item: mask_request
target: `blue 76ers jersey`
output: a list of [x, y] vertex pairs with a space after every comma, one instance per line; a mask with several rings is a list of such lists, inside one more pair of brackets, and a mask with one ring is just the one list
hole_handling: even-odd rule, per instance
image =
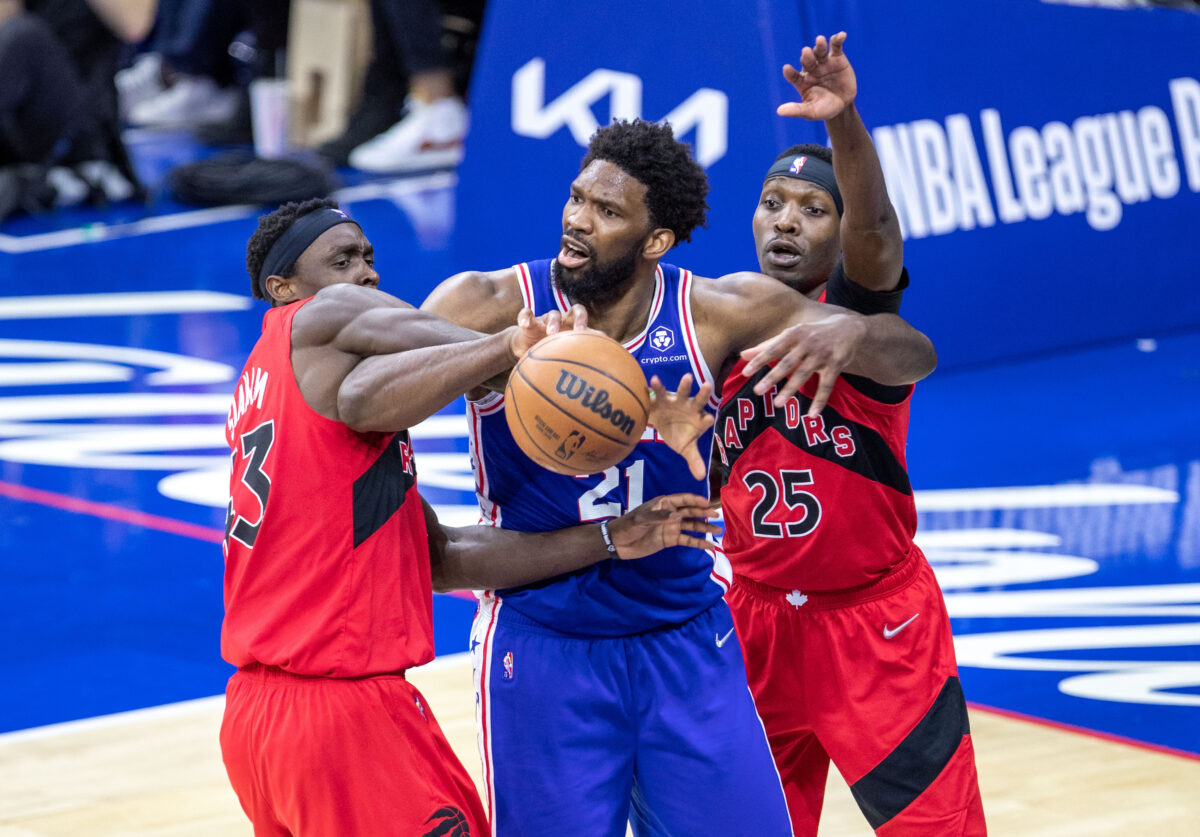
[[[502, 394], [494, 393], [469, 405], [472, 462], [484, 522], [515, 531], [546, 532], [614, 518], [660, 494], [690, 492], [708, 496], [707, 480], [693, 479], [683, 458], [657, 439], [649, 427], [631, 455], [602, 473], [583, 476], [562, 476], [543, 468], [524, 455], [508, 431]], [[563, 633], [597, 636], [627, 635], [685, 621], [710, 607], [723, 596], [731, 576], [722, 556], [716, 568], [711, 554], [701, 549], [674, 547], [637, 560], [610, 559], [574, 573], [524, 587], [499, 592], [505, 604], [529, 618]], [[694, 389], [713, 378], [698, 348], [690, 307], [691, 272], [660, 263], [650, 313], [644, 330], [624, 345], [640, 363], [648, 379], [656, 374], [671, 392], [685, 373], [693, 374]], [[551, 284], [551, 259], [517, 265], [525, 304], [537, 314], [570, 308], [565, 295]], [[710, 450], [711, 430], [698, 441], [702, 454]], [[718, 402], [713, 398], [707, 408], [714, 412]]]

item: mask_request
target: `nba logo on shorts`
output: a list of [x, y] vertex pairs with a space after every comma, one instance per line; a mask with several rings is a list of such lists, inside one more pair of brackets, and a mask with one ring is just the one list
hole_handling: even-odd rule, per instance
[[799, 156], [794, 159], [790, 167], [791, 173], [796, 173], [800, 172], [806, 162], [807, 158], [806, 156]]
[[512, 680], [514, 675], [513, 655], [511, 651], [508, 651], [503, 658], [504, 672], [504, 679], [508, 680]]
[[650, 340], [651, 346], [660, 352], [664, 352], [672, 348], [675, 342], [673, 331], [669, 328], [665, 326], [661, 326], [653, 331], [650, 336]]

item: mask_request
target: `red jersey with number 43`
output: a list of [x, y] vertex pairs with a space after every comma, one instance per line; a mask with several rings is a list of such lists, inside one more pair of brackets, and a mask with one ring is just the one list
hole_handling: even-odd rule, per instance
[[881, 403], [861, 393], [840, 377], [824, 410], [817, 418], [806, 417], [817, 382], [815, 375], [782, 407], [773, 406], [774, 390], [759, 397], [752, 388], [767, 372], [763, 368], [750, 380], [741, 375], [746, 362], [738, 361], [724, 385], [722, 401], [714, 433], [723, 462], [722, 504], [725, 524], [724, 550], [736, 573], [773, 587], [811, 591], [845, 590], [874, 582], [899, 563], [912, 547], [917, 518], [904, 458], [911, 392], [898, 404]]
[[304, 675], [351, 677], [404, 670], [433, 658], [431, 573], [424, 517], [408, 433], [359, 433], [314, 411], [303, 398], [291, 367], [291, 324], [304, 303], [294, 303], [265, 313], [262, 331], [238, 383], [226, 425], [226, 437], [233, 454], [226, 528], [222, 657], [237, 667], [257, 662]]

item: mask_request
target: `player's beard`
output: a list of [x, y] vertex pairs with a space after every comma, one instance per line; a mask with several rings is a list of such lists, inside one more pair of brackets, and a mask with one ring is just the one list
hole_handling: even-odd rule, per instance
[[596, 259], [594, 251], [589, 245], [588, 249], [592, 257], [588, 264], [576, 269], [565, 268], [555, 258], [552, 276], [554, 284], [565, 293], [571, 304], [579, 303], [591, 310], [602, 309], [620, 298], [633, 281], [640, 247], [635, 247], [607, 263], [601, 263]]

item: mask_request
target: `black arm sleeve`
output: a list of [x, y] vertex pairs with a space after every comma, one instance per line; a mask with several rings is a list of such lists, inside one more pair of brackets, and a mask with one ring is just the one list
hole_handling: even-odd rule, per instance
[[825, 292], [827, 302], [866, 315], [881, 313], [899, 314], [903, 293], [909, 287], [909, 276], [905, 267], [895, 289], [888, 291], [876, 291], [865, 288], [846, 276], [843, 263], [839, 261], [828, 281]]
[[[899, 314], [903, 293], [909, 284], [909, 276], [905, 267], [895, 289], [888, 291], [874, 291], [857, 284], [845, 275], [843, 263], [839, 261], [826, 286], [824, 301], [866, 315], [885, 313]], [[883, 385], [863, 376], [843, 374], [843, 378], [862, 394], [884, 403], [898, 403], [906, 397], [909, 390], [909, 386], [891, 386]]]

